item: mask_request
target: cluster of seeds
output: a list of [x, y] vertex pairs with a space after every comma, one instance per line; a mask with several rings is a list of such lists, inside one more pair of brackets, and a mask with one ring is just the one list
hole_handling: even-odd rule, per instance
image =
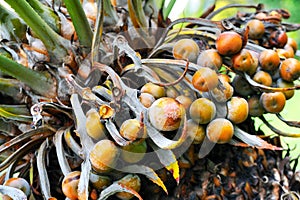
[[[136, 30], [136, 34], [144, 33], [140, 38], [131, 39], [129, 33], [105, 35], [103, 41], [113, 40], [113, 44], [102, 45], [106, 55], [93, 62], [87, 59], [79, 66], [75, 77], [71, 69], [59, 72], [64, 79], [63, 86], [68, 85], [71, 98], [68, 106], [57, 104], [39, 102], [30, 108], [35, 128], [40, 128], [42, 122], [50, 126], [45, 119], [52, 115], [58, 118], [62, 115], [66, 118], [54, 124], [55, 128], [49, 128], [48, 132], [55, 132], [54, 137], [42, 143], [36, 161], [39, 175], [38, 180], [32, 181], [46, 199], [65, 198], [72, 199], [99, 199], [116, 198], [124, 200], [135, 198], [142, 199], [143, 193], [147, 199], [150, 194], [159, 197], [169, 194], [186, 199], [250, 198], [266, 196], [270, 197], [269, 192], [257, 191], [260, 183], [267, 182], [259, 176], [268, 177], [268, 173], [278, 167], [274, 162], [270, 168], [266, 163], [274, 150], [282, 150], [281, 146], [273, 142], [263, 140], [251, 129], [254, 116], [262, 118], [266, 113], [279, 114], [284, 108], [287, 100], [293, 98], [294, 90], [300, 88], [295, 83], [300, 77], [300, 63], [295, 57], [297, 50], [297, 43], [285, 33], [294, 28], [281, 22], [283, 18], [288, 18], [287, 13], [282, 10], [264, 11], [258, 8], [256, 13], [240, 13], [235, 17], [218, 22], [198, 19], [177, 22], [189, 22], [188, 28], [177, 30], [172, 28], [176, 21], [167, 26], [154, 47], [136, 50], [130, 45], [135, 42], [147, 43], [146, 33], [141, 30]], [[55, 150], [55, 155], [48, 153], [60, 170], [52, 170], [51, 183], [44, 184], [48, 166], [42, 166], [47, 148]], [[10, 178], [3, 185], [20, 189], [29, 197], [30, 186], [24, 178]], [[246, 175], [245, 170], [257, 173], [241, 184], [237, 177]], [[276, 183], [287, 177], [296, 179], [296, 176], [274, 170], [282, 175]], [[189, 194], [185, 193], [184, 184], [191, 184], [194, 191]], [[275, 197], [291, 194], [288, 187], [282, 192], [277, 192]], [[225, 156], [224, 148], [232, 148], [229, 156]], [[176, 183], [181, 191], [176, 190], [170, 193]], [[96, 15], [90, 15], [89, 20], [95, 21]], [[155, 186], [147, 187], [150, 179]], [[51, 187], [53, 196], [45, 185]], [[48, 135], [41, 131], [38, 136]], [[57, 112], [50, 112], [54, 106]], [[300, 184], [298, 179], [292, 185]], [[2, 169], [10, 166], [3, 164]], [[43, 105], [48, 112], [43, 112]], [[272, 183], [263, 188], [271, 187]], [[233, 167], [232, 162], [238, 165]], [[293, 173], [289, 167], [288, 172]], [[238, 155], [233, 154], [238, 150]]]

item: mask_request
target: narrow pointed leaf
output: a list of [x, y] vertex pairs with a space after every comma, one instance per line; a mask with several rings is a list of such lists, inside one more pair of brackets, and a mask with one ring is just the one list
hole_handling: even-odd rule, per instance
[[170, 172], [175, 180], [176, 180], [177, 184], [179, 184], [180, 177], [179, 171], [179, 167], [176, 156], [174, 154], [171, 150], [160, 149], [156, 146], [153, 143], [151, 146], [155, 152], [158, 157], [160, 161], [167, 170], [170, 171]]
[[122, 171], [130, 173], [133, 173], [145, 175], [146, 177], [159, 186], [168, 194], [167, 188], [166, 187], [163, 182], [155, 172], [154, 170], [149, 167], [142, 165], [129, 165], [131, 166], [127, 166], [123, 168], [122, 167]]
[[[12, 60], [4, 56], [0, 55], [0, 70], [9, 75], [21, 81], [27, 85], [34, 91], [46, 97], [53, 98], [56, 96], [56, 91], [55, 82], [49, 74], [38, 72], [30, 69]], [[26, 76], [23, 75], [26, 74]]]
[[247, 144], [253, 147], [264, 149], [277, 150], [282, 150], [282, 148], [280, 147], [275, 146], [267, 142], [255, 135], [252, 135], [242, 130], [236, 126], [235, 125], [234, 131], [234, 135], [241, 140]]
[[13, 187], [0, 185], [0, 193], [6, 195], [10, 196], [13, 199], [23, 200], [27, 200], [27, 197], [24, 192], [19, 189]]
[[81, 171], [80, 178], [77, 191], [78, 191], [78, 199], [86, 200], [89, 199], [89, 189], [88, 191], [89, 185], [91, 166], [91, 164], [89, 160], [89, 154], [88, 157], [83, 162], [81, 166]]
[[93, 34], [91, 29], [84, 11], [79, 0], [63, 0], [71, 17], [73, 23], [77, 34], [79, 38], [80, 44], [86, 48], [91, 48]]
[[53, 9], [41, 3], [40, 1], [36, 0], [27, 0], [27, 1], [36, 12], [40, 15], [42, 19], [44, 19], [47, 24], [56, 32], [59, 33], [60, 31], [60, 22], [59, 17], [55, 14]]
[[6, 119], [19, 121], [24, 122], [30, 122], [32, 121], [32, 117], [30, 115], [26, 106], [22, 105], [13, 105], [15, 106], [9, 105], [11, 106], [5, 105], [0, 105], [0, 117], [2, 117]]
[[23, 95], [21, 91], [22, 83], [20, 81], [13, 79], [4, 78], [0, 78], [0, 89], [1, 93], [9, 96], [13, 98], [18, 101], [22, 101], [24, 94]]
[[4, 40], [5, 39], [9, 40], [22, 41], [26, 36], [26, 31], [27, 27], [21, 19], [13, 12], [5, 8], [0, 4], [0, 40]]
[[48, 141], [46, 139], [41, 145], [38, 151], [37, 158], [37, 168], [39, 175], [39, 179], [40, 183], [41, 191], [45, 199], [49, 199], [51, 197], [50, 188], [50, 184], [48, 176], [45, 161], [46, 163], [46, 157], [47, 145]]
[[86, 117], [84, 113], [80, 104], [78, 95], [76, 94], [72, 94], [71, 99], [70, 98], [72, 106], [76, 119], [76, 123], [77, 127], [76, 128], [76, 132], [79, 134], [81, 143], [85, 154], [87, 155], [90, 152], [94, 145], [94, 143], [90, 137], [87, 134], [85, 126], [86, 122]]
[[54, 31], [36, 12], [30, 5], [26, 0], [17, 0], [19, 1], [11, 0], [5, 0], [5, 2], [9, 4], [15, 11], [24, 21], [35, 33], [42, 41], [47, 48], [48, 51], [51, 57], [51, 60], [55, 63], [61, 63], [71, 49], [71, 45], [69, 41], [63, 38]]
[[140, 200], [142, 200], [142, 197], [134, 190], [130, 188], [125, 187], [121, 185], [116, 182], [112, 184], [108, 187], [104, 189], [101, 193], [99, 198], [97, 199], [100, 200], [105, 200], [111, 196], [119, 192], [127, 192], [132, 194]]
[[65, 155], [65, 152], [63, 148], [62, 137], [64, 133], [65, 131], [67, 131], [62, 129], [57, 131], [54, 137], [54, 143], [56, 148], [56, 152], [59, 164], [63, 174], [64, 174], [65, 177], [69, 172], [70, 174], [71, 170], [71, 169], [68, 163], [67, 159]]

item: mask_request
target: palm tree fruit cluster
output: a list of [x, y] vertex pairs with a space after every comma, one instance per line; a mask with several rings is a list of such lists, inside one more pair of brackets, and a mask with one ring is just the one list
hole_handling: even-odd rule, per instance
[[[263, 5], [227, 5], [216, 10], [214, 2], [199, 18], [182, 18], [172, 21], [167, 17], [174, 2], [158, 4], [153, 1], [132, 0], [124, 1], [104, 0], [100, 1], [88, 0], [39, 1], [35, 0], [4, 0], [12, 9], [0, 5], [0, 89], [0, 193], [3, 199], [96, 199], [100, 200], [111, 199], [158, 199], [300, 199], [300, 173], [296, 169], [299, 160], [290, 158], [291, 148], [284, 148], [279, 137], [300, 137], [300, 133], [291, 133], [279, 129], [266, 118], [266, 114], [274, 116], [291, 127], [299, 128], [299, 121], [288, 121], [280, 114], [299, 88], [300, 64], [296, 41], [286, 34], [300, 29], [300, 24], [284, 23], [290, 14], [284, 9], [265, 10]], [[231, 7], [245, 7], [250, 12], [240, 12], [233, 16], [217, 21], [211, 19], [217, 14]], [[257, 118], [273, 131], [273, 136], [266, 135], [254, 125]]]

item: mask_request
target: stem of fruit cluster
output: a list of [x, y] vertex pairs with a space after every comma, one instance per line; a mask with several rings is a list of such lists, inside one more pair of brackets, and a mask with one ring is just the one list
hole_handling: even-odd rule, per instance
[[91, 29], [84, 11], [81, 4], [79, 0], [64, 0], [64, 2], [71, 17], [73, 23], [80, 42], [80, 44], [86, 48], [91, 48], [93, 34]]
[[9, 4], [15, 11], [17, 13], [42, 41], [46, 47], [50, 54], [51, 58], [54, 62], [62, 62], [71, 47], [70, 43], [59, 35], [43, 20], [29, 4], [26, 0], [17, 0], [19, 1], [11, 0], [5, 0], [5, 2]]
[[49, 76], [40, 72], [34, 71], [4, 56], [0, 55], [0, 70], [4, 72], [4, 73], [13, 77], [21, 81], [27, 85], [34, 91], [46, 97], [52, 98], [56, 96], [56, 89], [54, 80]]

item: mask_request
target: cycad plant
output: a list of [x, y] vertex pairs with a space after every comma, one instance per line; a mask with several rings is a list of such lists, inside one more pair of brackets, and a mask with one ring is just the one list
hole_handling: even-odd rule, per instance
[[[298, 30], [300, 25], [285, 23], [284, 19], [289, 17], [288, 11], [282, 9], [265, 10], [263, 5], [228, 5], [217, 10], [214, 3], [197, 18], [182, 18], [171, 22], [168, 16], [175, 2], [131, 0], [126, 1], [104, 0], [4, 0], [11, 8], [0, 5], [0, 71], [1, 98], [0, 103], [0, 160], [0, 190], [3, 199], [125, 199], [224, 199], [243, 198], [299, 199], [299, 173], [289, 165], [299, 161], [288, 159], [290, 149], [282, 149], [278, 135], [288, 137], [299, 137], [300, 133], [289, 133], [278, 129], [263, 116], [267, 113], [274, 115], [290, 126], [299, 128], [299, 121], [287, 121], [280, 113], [299, 86], [294, 83], [300, 77], [300, 63], [296, 58], [298, 44], [285, 33]], [[232, 7], [245, 7], [249, 12], [240, 13], [220, 21], [212, 21], [213, 17], [223, 10]], [[254, 118], [260, 118], [277, 136], [270, 137], [255, 129], [253, 123]], [[286, 157], [282, 158], [282, 151], [287, 151]]]

